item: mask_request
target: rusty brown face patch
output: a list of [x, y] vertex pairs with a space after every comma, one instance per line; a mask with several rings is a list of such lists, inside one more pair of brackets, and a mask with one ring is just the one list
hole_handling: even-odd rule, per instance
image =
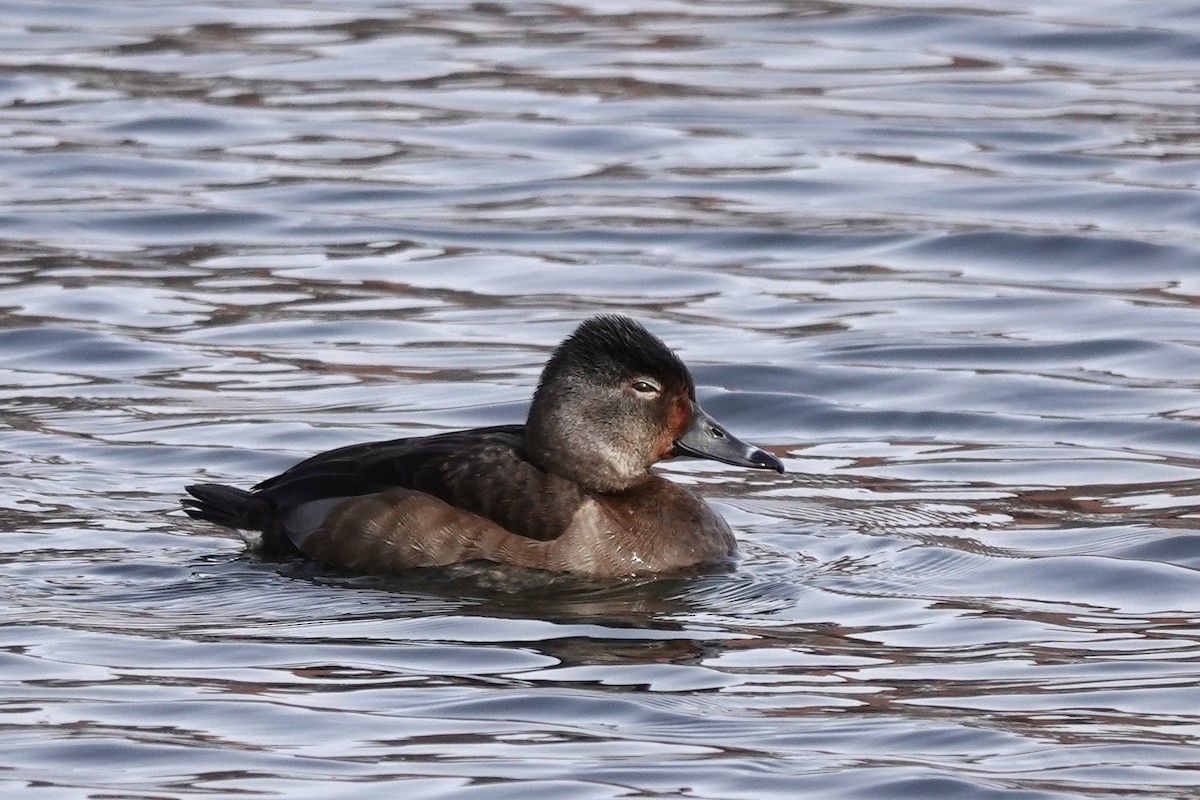
[[664, 395], [666, 409], [664, 431], [658, 442], [659, 446], [657, 454], [659, 460], [665, 459], [671, 456], [674, 448], [674, 443], [687, 429], [691, 423], [692, 413], [692, 403], [686, 392], [677, 387], [671, 387]]

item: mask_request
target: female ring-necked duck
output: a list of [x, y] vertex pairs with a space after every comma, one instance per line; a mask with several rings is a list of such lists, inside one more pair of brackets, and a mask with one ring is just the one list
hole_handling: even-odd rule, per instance
[[264, 551], [274, 554], [302, 554], [345, 570], [377, 574], [481, 560], [601, 578], [664, 573], [730, 560], [737, 547], [727, 523], [695, 493], [648, 471], [658, 460], [683, 455], [784, 472], [779, 459], [730, 435], [697, 405], [692, 376], [679, 358], [641, 325], [623, 316], [607, 315], [586, 320], [553, 353], [540, 378], [525, 425], [508, 425], [343, 447], [311, 457], [248, 491], [217, 484], [188, 485], [184, 508], [190, 516], [235, 529], [262, 531]]

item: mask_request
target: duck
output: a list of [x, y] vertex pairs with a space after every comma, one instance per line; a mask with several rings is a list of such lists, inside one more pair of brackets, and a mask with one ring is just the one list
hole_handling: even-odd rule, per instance
[[534, 391], [526, 422], [346, 446], [315, 455], [247, 490], [214, 482], [188, 485], [182, 507], [189, 516], [235, 530], [261, 532], [260, 548], [266, 555], [308, 558], [340, 571], [388, 576], [427, 567], [448, 567], [478, 562], [600, 579], [663, 575], [733, 562], [737, 545], [728, 523], [693, 490], [650, 471], [659, 461], [683, 456], [784, 473], [779, 458], [736, 437], [699, 406], [692, 374], [677, 355], [635, 319], [610, 313], [585, 320], [551, 354]]

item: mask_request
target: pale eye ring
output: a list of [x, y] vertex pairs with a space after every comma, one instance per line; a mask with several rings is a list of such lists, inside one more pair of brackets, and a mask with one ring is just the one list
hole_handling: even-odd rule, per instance
[[661, 388], [655, 383], [646, 379], [636, 379], [630, 383], [630, 387], [635, 391], [641, 394], [660, 394]]

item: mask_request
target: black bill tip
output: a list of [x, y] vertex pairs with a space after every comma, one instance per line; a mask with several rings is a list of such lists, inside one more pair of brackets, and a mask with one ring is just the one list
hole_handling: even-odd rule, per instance
[[760, 449], [750, 455], [750, 461], [753, 462], [753, 466], [767, 469], [771, 469], [781, 474], [785, 473], [784, 465], [780, 459], [771, 454]]

